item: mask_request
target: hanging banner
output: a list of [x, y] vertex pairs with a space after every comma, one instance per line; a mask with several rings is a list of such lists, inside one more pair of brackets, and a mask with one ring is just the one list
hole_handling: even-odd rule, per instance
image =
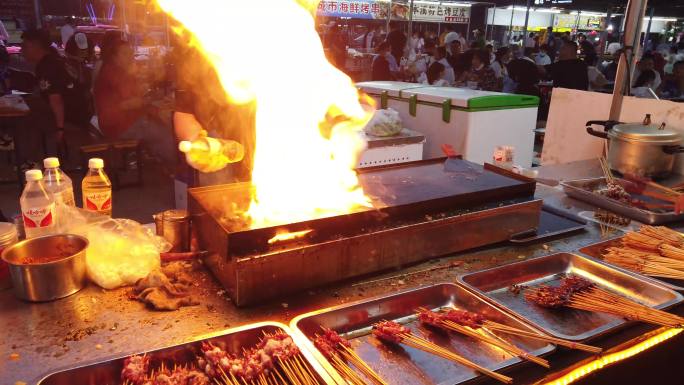
[[470, 7], [459, 5], [442, 4], [438, 3], [432, 4], [427, 4], [422, 2], [420, 3], [414, 3], [413, 12], [413, 21], [450, 23], [459, 23], [468, 24], [470, 17]]
[[387, 19], [389, 11], [389, 2], [378, 2], [371, 0], [324, 0], [319, 2], [317, 12], [317, 16], [328, 17], [343, 17], [359, 19]]
[[554, 20], [554, 28], [560, 28], [573, 29], [577, 26], [581, 30], [600, 30], [605, 18], [601, 16], [587, 15], [580, 15], [579, 21], [577, 15], [565, 14], [556, 14]]

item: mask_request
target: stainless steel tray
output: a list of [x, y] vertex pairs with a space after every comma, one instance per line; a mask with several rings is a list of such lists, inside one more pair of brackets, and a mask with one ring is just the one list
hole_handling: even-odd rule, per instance
[[117, 385], [121, 383], [120, 376], [124, 359], [133, 354], [146, 354], [151, 357], [152, 367], [157, 366], [162, 362], [184, 364], [194, 361], [201, 342], [205, 341], [225, 346], [226, 350], [235, 353], [241, 352], [243, 348], [254, 346], [260, 340], [264, 332], [271, 333], [278, 331], [282, 331], [292, 336], [294, 342], [298, 346], [321, 383], [328, 384], [336, 384], [328, 374], [329, 369], [324, 369], [323, 364], [319, 363], [306, 348], [302, 347], [300, 339], [286, 325], [273, 322], [264, 322], [244, 326], [201, 337], [195, 341], [145, 352], [132, 352], [104, 361], [91, 362], [78, 367], [65, 369], [46, 376], [36, 384], [41, 385]]
[[[376, 340], [370, 333], [371, 324], [383, 320], [397, 320], [407, 325], [415, 334], [426, 338], [492, 370], [500, 370], [521, 363], [520, 359], [509, 355], [494, 347], [454, 333], [446, 334], [421, 326], [414, 315], [414, 310], [420, 306], [432, 309], [454, 307], [478, 312], [493, 320], [520, 328], [540, 333], [522, 321], [508, 314], [459, 285], [449, 284], [439, 284], [432, 286], [411, 290], [378, 298], [316, 311], [296, 317], [290, 324], [295, 334], [300, 334], [319, 360], [325, 363], [325, 359], [314, 347], [310, 339], [321, 332], [321, 326], [333, 329], [351, 340], [353, 348], [373, 369], [391, 385], [443, 384], [454, 385], [476, 378], [478, 374], [467, 368], [409, 347], [391, 348]], [[513, 338], [502, 333], [501, 337], [537, 356], [546, 354], [556, 349], [553, 345], [525, 338]]]
[[[619, 246], [622, 236], [589, 245], [580, 249], [579, 252], [590, 257], [603, 260], [602, 256], [607, 248]], [[684, 284], [684, 281], [672, 279], [656, 277], [649, 277], [652, 279], [656, 280], [669, 289], [677, 291], [684, 291], [684, 287], [680, 286], [680, 285]]]
[[[636, 220], [643, 223], [654, 225], [679, 221], [684, 220], [684, 214], [676, 214], [673, 212], [656, 212], [633, 207], [594, 193], [595, 190], [605, 185], [605, 178], [582, 179], [578, 180], [561, 182], [564, 192], [569, 196], [585, 202], [608, 210], [628, 218]], [[647, 201], [652, 200], [652, 198], [638, 196], [639, 198]]]
[[591, 281], [604, 288], [654, 308], [665, 309], [681, 302], [684, 298], [680, 294], [665, 287], [659, 282], [651, 278], [642, 276], [589, 257], [566, 253], [560, 253], [519, 262], [461, 276], [459, 281], [535, 326], [556, 337], [578, 341], [584, 341], [614, 330], [628, 323], [625, 319], [607, 314], [568, 309], [550, 309], [537, 306], [525, 300], [523, 293], [515, 294], [508, 289], [512, 285], [524, 285], [530, 287], [536, 287], [543, 284], [554, 285], [560, 280], [562, 274], [575, 274]]

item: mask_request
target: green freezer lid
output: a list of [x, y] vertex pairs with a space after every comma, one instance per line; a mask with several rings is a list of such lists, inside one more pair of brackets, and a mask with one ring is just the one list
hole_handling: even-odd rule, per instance
[[418, 104], [425, 103], [445, 105], [448, 101], [452, 108], [475, 111], [506, 109], [537, 107], [539, 104], [539, 98], [535, 96], [521, 95], [475, 90], [465, 88], [445, 87], [435, 87], [426, 86], [419, 88], [413, 88], [402, 91], [401, 96], [408, 98], [414, 97]]

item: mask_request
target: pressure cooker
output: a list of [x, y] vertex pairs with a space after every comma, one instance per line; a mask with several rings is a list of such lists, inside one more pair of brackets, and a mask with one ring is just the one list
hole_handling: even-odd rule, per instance
[[[608, 120], [610, 121], [590, 121], [586, 123], [588, 133], [594, 136], [608, 140], [608, 150], [607, 159], [611, 169], [620, 173], [653, 178], [664, 178], [671, 174], [674, 165], [676, 154], [684, 152], [682, 145], [682, 134], [666, 127], [665, 123], [660, 124], [626, 123]], [[595, 131], [591, 125], [598, 125], [603, 126], [603, 131]], [[645, 123], [650, 122], [650, 116], [646, 116]]]

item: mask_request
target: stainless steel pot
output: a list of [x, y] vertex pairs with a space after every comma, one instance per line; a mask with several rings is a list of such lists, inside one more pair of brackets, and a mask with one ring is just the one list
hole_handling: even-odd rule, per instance
[[[1, 259], [8, 263], [15, 295], [21, 299], [38, 302], [48, 301], [68, 296], [78, 291], [86, 285], [86, 250], [88, 246], [88, 240], [81, 236], [66, 234], [60, 234], [34, 238], [17, 243], [3, 251]], [[27, 264], [21, 263], [25, 258], [49, 255], [60, 249], [64, 249], [65, 246], [77, 252], [65, 258], [52, 262], [45, 263]]]
[[[653, 178], [663, 178], [671, 174], [674, 164], [676, 154], [684, 151], [681, 134], [662, 125], [627, 124], [614, 121], [588, 121], [587, 126], [587, 132], [592, 135], [609, 141], [608, 159], [611, 169], [623, 174], [628, 174]], [[591, 125], [600, 125], [604, 127], [604, 132], [594, 130]]]

